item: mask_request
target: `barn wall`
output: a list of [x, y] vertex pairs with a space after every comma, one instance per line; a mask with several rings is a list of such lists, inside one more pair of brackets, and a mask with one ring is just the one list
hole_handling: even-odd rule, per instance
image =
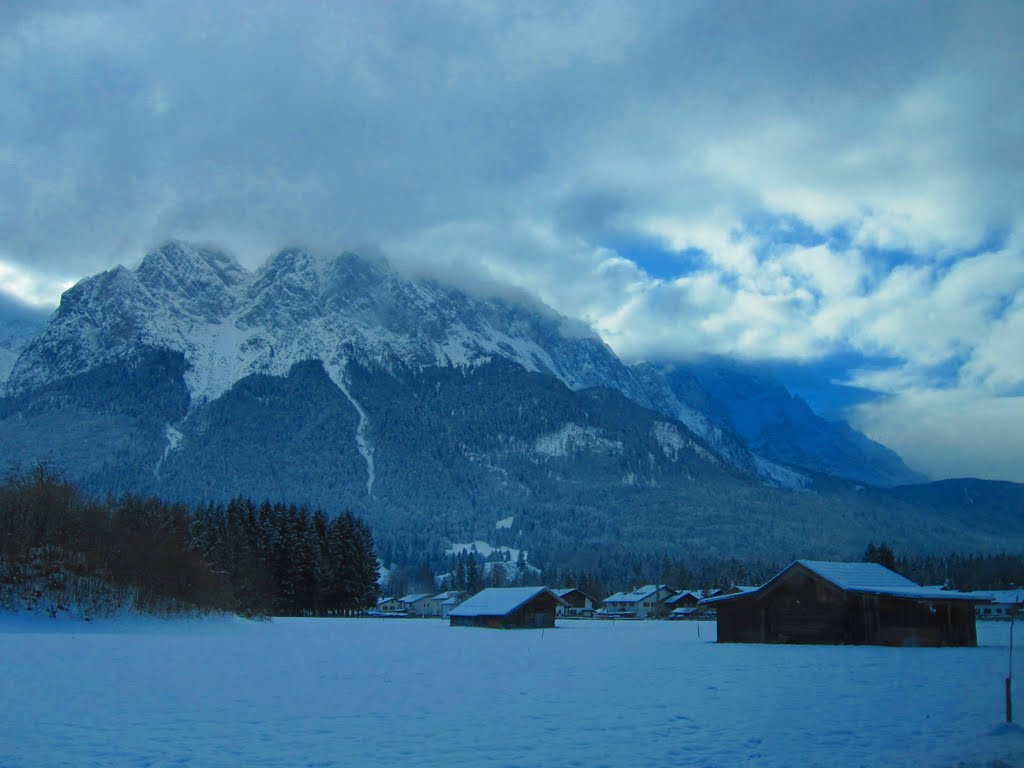
[[802, 570], [794, 569], [776, 588], [763, 598], [765, 605], [765, 637], [768, 642], [779, 643], [840, 643], [847, 642], [845, 595], [832, 585], [815, 578]]
[[762, 619], [762, 602], [752, 599], [745, 599], [720, 603], [716, 605], [717, 615], [717, 630], [719, 642], [764, 642]]
[[974, 610], [972, 604], [955, 601], [924, 602], [914, 599], [889, 596], [849, 594], [805, 574], [796, 572], [785, 579], [772, 591], [757, 598], [739, 599], [717, 604], [719, 642], [813, 643], [828, 644], [867, 644], [897, 646], [977, 646]]
[[553, 596], [547, 593], [541, 593], [504, 618], [503, 625], [507, 628], [553, 628], [555, 624], [557, 601]]

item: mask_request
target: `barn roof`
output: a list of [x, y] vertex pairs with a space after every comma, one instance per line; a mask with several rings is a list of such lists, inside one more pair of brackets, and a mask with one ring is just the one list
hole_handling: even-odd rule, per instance
[[796, 566], [802, 566], [823, 579], [848, 592], [930, 600], [955, 600], [979, 602], [987, 602], [976, 594], [972, 594], [921, 586], [910, 580], [879, 564], [873, 563], [798, 560], [760, 587], [752, 591], [704, 599], [701, 603], [715, 603], [755, 597], [765, 592], [768, 588]]
[[545, 592], [549, 594], [558, 602], [564, 604], [561, 599], [546, 587], [518, 587], [514, 588], [487, 588], [473, 596], [451, 611], [449, 615], [470, 617], [477, 616], [504, 616], [514, 611], [537, 596]]

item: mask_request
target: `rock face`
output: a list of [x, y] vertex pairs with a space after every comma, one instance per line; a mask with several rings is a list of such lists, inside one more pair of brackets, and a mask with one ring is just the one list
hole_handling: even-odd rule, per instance
[[707, 359], [698, 363], [638, 367], [637, 373], [651, 383], [649, 391], [659, 410], [673, 414], [722, 451], [741, 460], [740, 449], [770, 461], [883, 487], [924, 482], [926, 478], [908, 468], [896, 453], [853, 429], [847, 423], [829, 421], [815, 414], [803, 399], [789, 393], [783, 385], [770, 376], [726, 360]]
[[47, 313], [17, 302], [0, 292], [0, 383], [5, 381], [21, 352], [42, 330], [46, 323]]
[[298, 362], [319, 358], [333, 378], [342, 379], [348, 362], [390, 370], [451, 366], [469, 369], [501, 356], [529, 370], [549, 373], [573, 389], [606, 385], [628, 393], [636, 389], [631, 373], [596, 335], [573, 327], [571, 322], [541, 305], [529, 306], [497, 298], [480, 298], [430, 282], [406, 280], [383, 263], [349, 254], [323, 260], [297, 248], [280, 252], [252, 275], [226, 254], [174, 241], [147, 255], [134, 272], [120, 267], [82, 281], [67, 292], [46, 330], [22, 353], [7, 382], [7, 394], [18, 394], [126, 357], [132, 348], [148, 347], [181, 351], [187, 360], [187, 387], [195, 403], [213, 401], [246, 375], [259, 374], [283, 376]]
[[149, 254], [135, 271], [120, 267], [79, 282], [13, 365], [0, 406], [0, 452], [14, 462], [50, 461], [94, 493], [136, 492], [193, 502], [242, 495], [356, 510], [373, 524], [382, 547], [442, 550], [448, 540], [470, 541], [488, 536], [497, 521], [513, 517], [516, 528], [505, 533], [537, 555], [588, 562], [632, 551], [784, 557], [794, 554], [850, 557], [871, 540], [907, 541], [915, 548], [943, 549], [954, 535], [981, 548], [1008, 535], [970, 527], [917, 501], [815, 474], [824, 469], [854, 477], [858, 456], [834, 458], [827, 446], [856, 440], [778, 405], [791, 402], [774, 390], [745, 398], [693, 368], [624, 365], [596, 335], [530, 299], [475, 295], [431, 281], [407, 279], [379, 260], [347, 254], [323, 260], [297, 248], [280, 252], [253, 274], [219, 251], [173, 242]]

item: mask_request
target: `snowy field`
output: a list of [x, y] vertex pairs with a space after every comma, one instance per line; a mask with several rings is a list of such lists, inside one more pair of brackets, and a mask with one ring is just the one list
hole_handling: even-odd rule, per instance
[[126, 620], [82, 623], [0, 615], [0, 766], [590, 766], [937, 766], [1024, 765], [1024, 729], [1004, 725], [1003, 680], [1007, 672], [1008, 624], [979, 624], [981, 647], [974, 649], [896, 649], [865, 647], [717, 645], [712, 623], [565, 622], [546, 632], [452, 628], [437, 620]]

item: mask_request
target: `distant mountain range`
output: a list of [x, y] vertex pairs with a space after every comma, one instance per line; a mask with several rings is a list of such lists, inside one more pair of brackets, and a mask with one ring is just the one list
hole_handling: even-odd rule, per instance
[[41, 332], [46, 323], [48, 313], [17, 302], [0, 292], [0, 383], [6, 380], [22, 349]]
[[[0, 453], [20, 463], [46, 459], [95, 493], [137, 492], [193, 502], [245, 495], [350, 508], [365, 516], [390, 551], [441, 548], [453, 541], [487, 539], [496, 521], [513, 517], [510, 535], [539, 556], [593, 560], [633, 550], [771, 557], [849, 555], [882, 538], [917, 550], [986, 549], [1024, 540], [1024, 526], [1006, 510], [1007, 498], [996, 493], [970, 515], [949, 507], [948, 496], [883, 489], [923, 481], [896, 454], [843, 424], [821, 419], [777, 382], [727, 361], [626, 366], [591, 330], [520, 294], [476, 295], [435, 281], [406, 278], [382, 260], [346, 254], [324, 260], [299, 249], [282, 250], [253, 274], [219, 251], [173, 241], [147, 255], [134, 271], [120, 267], [83, 280], [66, 292], [49, 322], [0, 336], [0, 351], [15, 355], [0, 404]], [[1020, 487], [1010, 484], [1009, 499], [1020, 499]]]

